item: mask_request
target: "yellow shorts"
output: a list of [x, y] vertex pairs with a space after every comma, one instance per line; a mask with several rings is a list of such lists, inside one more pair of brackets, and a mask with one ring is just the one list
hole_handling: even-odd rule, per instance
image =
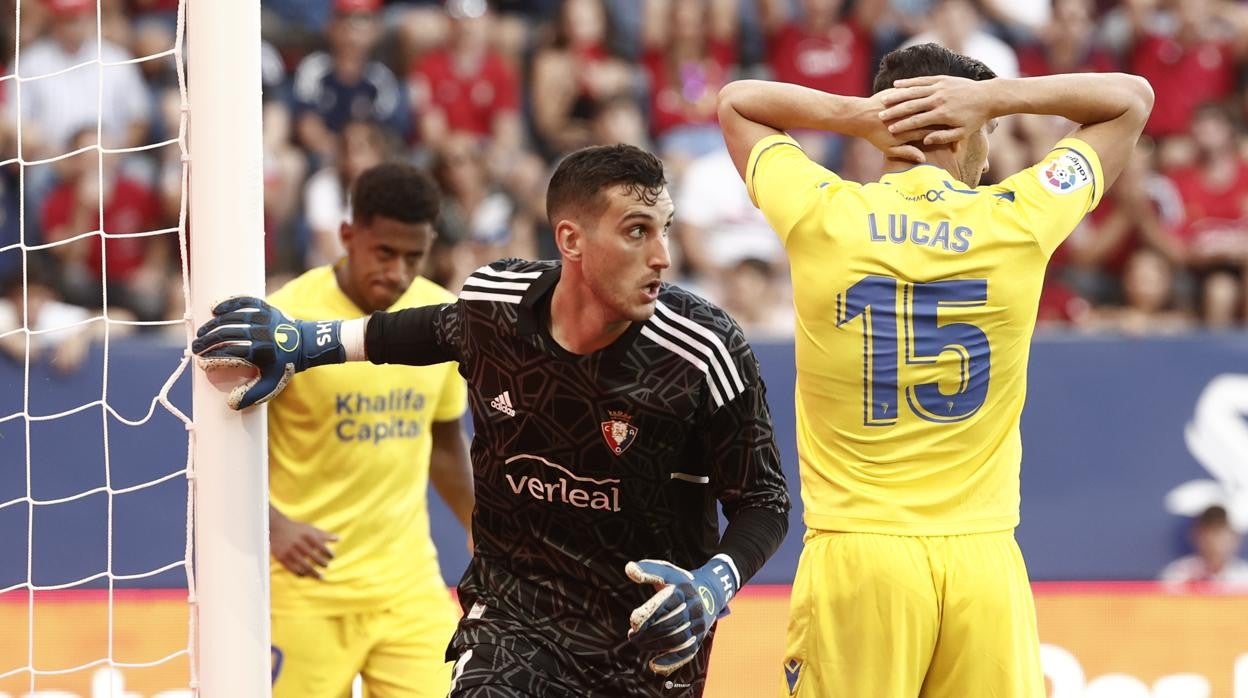
[[452, 664], [445, 662], [446, 648], [458, 621], [459, 611], [448, 596], [441, 599], [409, 603], [382, 610], [336, 616], [274, 615], [272, 621], [273, 698], [349, 698], [354, 677], [361, 674], [368, 698], [445, 698], [449, 689]]
[[912, 537], [877, 534], [810, 531], [806, 535], [792, 593], [785, 660], [784, 695], [805, 698], [1045, 698], [1046, 692], [1041, 666], [1034, 604], [1023, 560], [1012, 531], [944, 537]]

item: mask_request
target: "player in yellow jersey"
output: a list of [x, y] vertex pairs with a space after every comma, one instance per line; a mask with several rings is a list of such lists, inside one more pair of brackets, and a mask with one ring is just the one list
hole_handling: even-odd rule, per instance
[[[430, 481], [466, 528], [473, 508], [471, 471], [460, 420], [466, 408], [466, 388], [453, 363], [419, 367], [352, 363], [294, 377], [269, 408], [270, 513], [274, 697], [279, 698], [340, 698], [350, 695], [352, 680], [359, 673], [371, 698], [446, 696], [451, 671], [443, 656], [459, 616], [443, 580], [429, 529], [426, 489]], [[313, 269], [280, 288], [269, 300], [292, 319], [347, 319], [380, 310], [394, 310], [455, 301], [452, 294], [419, 275], [433, 238], [440, 198], [435, 183], [422, 172], [408, 165], [385, 164], [361, 173], [352, 191], [353, 221], [341, 225], [341, 238], [347, 254], [335, 265]]]
[[[1029, 348], [1046, 264], [1051, 254], [1121, 173], [1151, 109], [1153, 93], [1145, 80], [1123, 74], [1083, 74], [1004, 80], [976, 61], [927, 43], [896, 51], [883, 58], [871, 98], [837, 96], [786, 84], [746, 81], [730, 84], [720, 93], [719, 114], [727, 145], [752, 197], [788, 249], [796, 313], [797, 425], [806, 538], [793, 590], [785, 667], [788, 694], [815, 698], [1040, 698], [1045, 695], [1032, 596], [1013, 532], [1019, 517], [1020, 424]], [[988, 136], [996, 118], [1014, 113], [1057, 114], [1080, 125], [1040, 162], [992, 186], [977, 186], [987, 168]], [[851, 183], [811, 161], [784, 131], [811, 128], [867, 139], [886, 153], [886, 173], [877, 183]]]

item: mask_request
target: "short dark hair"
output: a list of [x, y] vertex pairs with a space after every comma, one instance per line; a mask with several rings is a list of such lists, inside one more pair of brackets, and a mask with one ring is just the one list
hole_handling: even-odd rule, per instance
[[1209, 507], [1196, 517], [1194, 524], [1197, 529], [1219, 528], [1229, 526], [1229, 518], [1227, 510], [1222, 506], [1218, 505], [1214, 505]]
[[666, 184], [662, 162], [650, 152], [628, 144], [584, 147], [568, 155], [559, 163], [548, 186], [546, 202], [548, 217], [553, 228], [560, 213], [572, 210], [577, 214], [592, 217], [600, 216], [606, 204], [603, 191], [611, 187], [623, 185], [630, 194], [648, 205], [655, 203]]
[[996, 74], [981, 61], [954, 52], [935, 43], [925, 43], [894, 50], [883, 57], [873, 81], [872, 92], [874, 94], [892, 87], [895, 81], [908, 78], [938, 75], [947, 75], [975, 80], [986, 80], [996, 78]]
[[353, 186], [351, 200], [353, 222], [367, 225], [378, 215], [404, 223], [434, 223], [438, 217], [441, 197], [438, 187], [432, 178], [422, 170], [406, 163], [385, 163], [369, 168], [360, 174]]

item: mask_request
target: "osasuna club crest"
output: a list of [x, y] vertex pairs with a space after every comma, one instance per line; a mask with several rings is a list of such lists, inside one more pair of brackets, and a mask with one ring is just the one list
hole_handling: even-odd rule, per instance
[[638, 430], [631, 422], [631, 416], [621, 411], [609, 410], [608, 414], [611, 419], [600, 423], [604, 440], [615, 455], [620, 455], [631, 446], [637, 436]]

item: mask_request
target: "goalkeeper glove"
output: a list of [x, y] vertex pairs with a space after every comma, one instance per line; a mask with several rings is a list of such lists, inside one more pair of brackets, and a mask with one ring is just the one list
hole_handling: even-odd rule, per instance
[[717, 618], [728, 614], [727, 603], [737, 591], [740, 583], [734, 566], [725, 554], [714, 557], [702, 567], [689, 571], [665, 561], [645, 560], [627, 563], [625, 570], [628, 577], [638, 584], [653, 584], [659, 591], [631, 613], [629, 638], [644, 651], [658, 653], [649, 663], [650, 669], [660, 675], [669, 675], [693, 659]]
[[200, 365], [206, 372], [219, 368], [250, 367], [258, 370], [258, 375], [234, 388], [226, 400], [230, 408], [238, 410], [268, 401], [281, 392], [294, 374], [312, 367], [346, 361], [346, 351], [340, 340], [340, 321], [295, 321], [288, 318], [279, 310], [261, 299], [238, 295], [223, 301], [213, 308], [213, 318], [200, 327], [191, 349], [199, 358]]

